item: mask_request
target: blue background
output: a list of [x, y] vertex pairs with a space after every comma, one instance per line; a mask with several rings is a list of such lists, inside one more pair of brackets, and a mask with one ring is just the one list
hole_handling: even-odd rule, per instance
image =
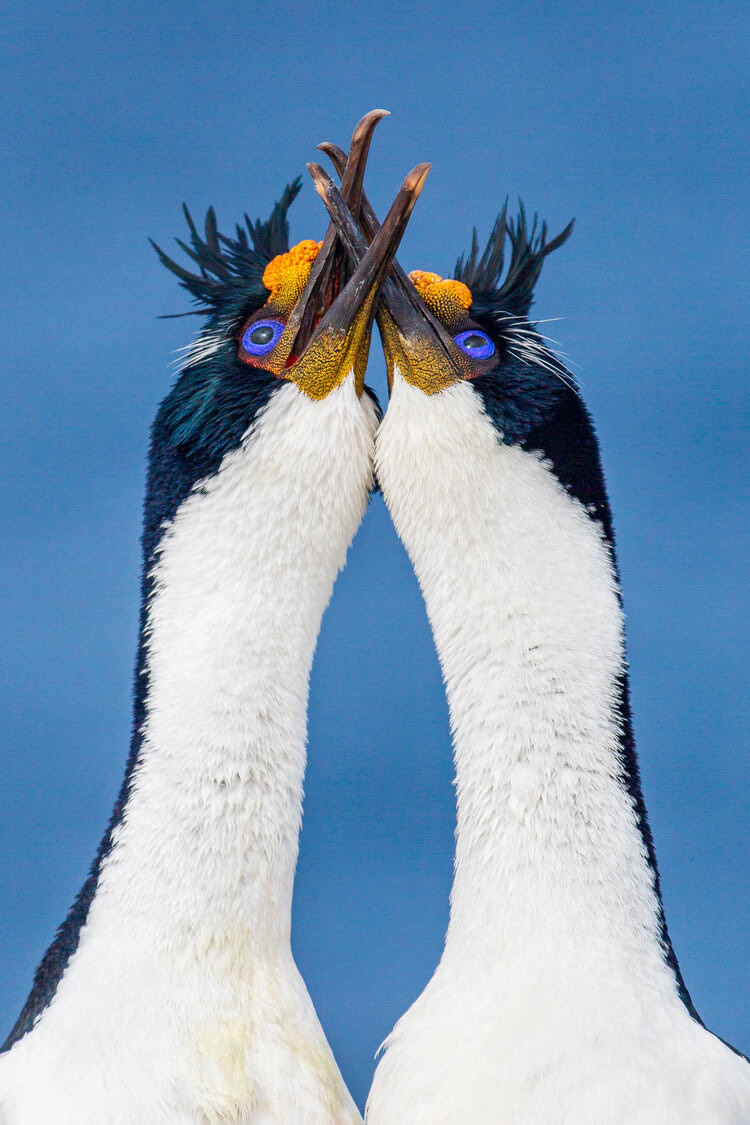
[[[742, 565], [747, 559], [747, 371], [744, 335], [748, 291], [742, 139], [747, 90], [743, 5], [727, 2], [415, 2], [357, 7], [349, 3], [91, 3], [5, 0], [4, 12], [1, 312], [3, 730], [1, 796], [0, 1024], [5, 1034], [21, 1007], [36, 963], [84, 878], [117, 791], [126, 753], [137, 614], [140, 516], [148, 426], [170, 379], [168, 364], [197, 323], [154, 319], [189, 306], [145, 241], [184, 234], [181, 200], [200, 213], [212, 202], [225, 229], [246, 210], [261, 217], [325, 138], [345, 144], [359, 115], [377, 105], [393, 110], [374, 141], [367, 189], [381, 214], [413, 163], [435, 163], [399, 256], [404, 266], [448, 273], [476, 223], [485, 235], [508, 192], [540, 210], [555, 232], [575, 215], [575, 237], [548, 261], [538, 291], [537, 315], [566, 318], [551, 331], [574, 360], [600, 433], [615, 515], [628, 619], [637, 736], [672, 936], [697, 1007], [714, 1030], [749, 1051], [748, 871], [747, 646]], [[380, 499], [374, 499], [324, 622], [312, 682], [306, 811], [294, 917], [295, 952], [345, 1076], [363, 1101], [379, 1043], [429, 978], [441, 951], [451, 873], [454, 815], [448, 722], [439, 670], [415, 580]], [[325, 214], [309, 183], [292, 211], [292, 238], [323, 237]], [[375, 343], [370, 381], [384, 395], [383, 363]]]

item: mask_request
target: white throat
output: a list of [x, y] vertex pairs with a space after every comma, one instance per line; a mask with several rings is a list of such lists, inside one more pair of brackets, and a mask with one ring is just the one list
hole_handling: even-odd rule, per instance
[[[652, 1012], [703, 1032], [687, 1015], [662, 948], [654, 876], [621, 771], [617, 680], [624, 672], [623, 624], [612, 558], [600, 529], [539, 456], [502, 443], [470, 384], [459, 384], [428, 398], [396, 376], [390, 405], [376, 441], [376, 470], [387, 505], [419, 578], [443, 670], [454, 736], [457, 800], [456, 864], [449, 926], [442, 963], [426, 990], [398, 1025], [381, 1062], [368, 1106], [368, 1122], [519, 1121], [633, 1122], [658, 1119], [609, 1115], [561, 1097], [565, 1081], [585, 1082], [577, 1068], [626, 1050], [628, 1035], [640, 1038]], [[580, 1061], [556, 1070], [567, 1050]]]
[[622, 618], [611, 557], [598, 527], [539, 457], [500, 442], [475, 393], [464, 383], [438, 395], [416, 399], [412, 388], [400, 381], [378, 439], [377, 466], [386, 501], [409, 552], [423, 590], [445, 678], [455, 738], [457, 817], [456, 870], [446, 956], [456, 947], [512, 952], [528, 957], [533, 947], [570, 942], [570, 956], [580, 968], [587, 951], [628, 947], [632, 955], [647, 957], [657, 938], [657, 906], [641, 836], [620, 775], [616, 684], [624, 669]]
[[[162, 1121], [152, 1107], [163, 1101], [172, 1121], [211, 1121], [313, 1122], [358, 1121], [292, 959], [289, 945], [292, 891], [300, 825], [309, 673], [321, 618], [370, 494], [375, 411], [369, 399], [358, 400], [351, 377], [323, 402], [312, 402], [290, 383], [277, 391], [240, 449], [226, 456], [217, 474], [192, 490], [161, 540], [148, 619], [147, 657], [149, 686], [142, 752], [125, 815], [103, 868], [80, 942], [47, 1012], [7, 1057], [41, 1050], [47, 1068], [58, 1052], [68, 1071], [64, 1082], [74, 1095], [78, 1061], [113, 1087], [100, 1105], [82, 1073], [77, 1122]], [[123, 1103], [121, 1118], [113, 1108], [115, 1094]]]
[[142, 758], [124, 824], [117, 837], [117, 860], [104, 866], [96, 901], [102, 903], [125, 875], [128, 861], [145, 899], [123, 895], [121, 908], [154, 921], [152, 894], [165, 906], [162, 920], [170, 942], [192, 946], [217, 939], [223, 928], [232, 933], [243, 931], [256, 949], [273, 953], [289, 941], [291, 899], [301, 813], [309, 672], [323, 613], [367, 501], [370, 473], [372, 423], [347, 384], [320, 405], [291, 387], [278, 390], [246, 445], [227, 456], [219, 471], [185, 501], [160, 545], [147, 630], [147, 657], [150, 681]]

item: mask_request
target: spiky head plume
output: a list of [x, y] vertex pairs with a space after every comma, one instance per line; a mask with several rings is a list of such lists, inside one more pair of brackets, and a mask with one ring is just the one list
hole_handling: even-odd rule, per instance
[[[457, 260], [454, 278], [468, 286], [474, 297], [484, 305], [490, 304], [512, 316], [526, 317], [533, 301], [534, 288], [539, 277], [546, 256], [565, 242], [572, 232], [574, 220], [554, 239], [547, 241], [547, 225], [544, 221], [538, 231], [538, 217], [535, 213], [530, 228], [523, 203], [519, 201], [519, 212], [516, 219], [507, 219], [507, 200], [495, 223], [484, 251], [480, 256], [477, 229], [473, 230], [471, 251]], [[511, 243], [511, 255], [507, 273], [502, 282], [506, 236]]]
[[182, 204], [189, 231], [189, 243], [179, 239], [174, 240], [197, 266], [199, 272], [191, 272], [169, 257], [151, 240], [162, 264], [179, 278], [181, 284], [200, 307], [193, 312], [214, 314], [234, 304], [238, 297], [245, 302], [257, 292], [259, 299], [265, 292], [262, 282], [264, 269], [273, 258], [289, 250], [289, 229], [287, 214], [290, 206], [300, 191], [302, 182], [299, 177], [286, 187], [267, 221], [253, 221], [245, 214], [245, 226], [237, 225], [235, 238], [219, 233], [213, 207], [207, 211], [204, 237], [199, 233], [187, 206]]

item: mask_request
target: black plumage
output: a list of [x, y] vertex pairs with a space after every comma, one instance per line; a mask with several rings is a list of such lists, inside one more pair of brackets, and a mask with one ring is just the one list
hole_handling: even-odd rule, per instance
[[[613, 525], [598, 442], [591, 416], [582, 400], [573, 375], [550, 349], [527, 317], [545, 257], [566, 241], [572, 231], [573, 221], [557, 237], [548, 242], [546, 222], [539, 231], [537, 215], [529, 228], [522, 203], [516, 220], [507, 221], [507, 202], [496, 222], [484, 252], [480, 258], [475, 228], [470, 253], [457, 262], [456, 277], [472, 288], [471, 318], [494, 340], [499, 361], [492, 369], [476, 377], [471, 383], [503, 444], [516, 444], [545, 460], [568, 493], [580, 502], [591, 518], [599, 524], [619, 581]], [[675, 975], [680, 996], [694, 1020], [702, 1023], [684, 982], [664, 916], [657, 859], [644, 801], [631, 714], [627, 671], [616, 684], [616, 705], [620, 728], [620, 760], [623, 785], [631, 801], [653, 877], [658, 906], [658, 921], [664, 957]], [[505, 236], [512, 245], [508, 273], [502, 282]], [[519, 353], [518, 339], [525, 341]]]
[[289, 250], [288, 208], [298, 193], [302, 182], [297, 179], [286, 188], [266, 223], [245, 219], [247, 230], [237, 226], [237, 238], [219, 235], [213, 208], [207, 212], [205, 239], [201, 237], [185, 207], [191, 245], [176, 240], [199, 268], [199, 274], [189, 272], [156, 248], [160, 259], [201, 306], [200, 311], [207, 319], [202, 333], [216, 342], [216, 349], [197, 362], [188, 362], [158, 410], [151, 434], [142, 540], [140, 635], [134, 681], [134, 713], [131, 742], [125, 776], [114, 810], [85, 883], [36, 970], [31, 992], [14, 1026], [0, 1051], [7, 1051], [30, 1030], [51, 1001], [75, 951], [97, 889], [101, 866], [111, 849], [114, 832], [123, 819], [141, 749], [149, 685], [144, 630], [153, 583], [152, 570], [162, 536], [183, 501], [199, 483], [215, 474], [225, 454], [238, 446], [254, 420], [282, 382], [261, 368], [244, 365], [237, 360], [235, 329], [242, 319], [261, 307], [268, 295], [262, 284], [262, 274], [270, 258]]
[[180, 239], [174, 240], [198, 267], [199, 273], [192, 272], [170, 258], [154, 241], [150, 240], [163, 265], [177, 276], [181, 284], [201, 307], [196, 312], [226, 310], [226, 304], [236, 295], [247, 296], [248, 290], [261, 292], [263, 271], [269, 260], [289, 250], [289, 228], [287, 216], [289, 208], [301, 189], [302, 181], [299, 176], [285, 188], [267, 221], [253, 221], [245, 214], [245, 226], [236, 225], [236, 238], [219, 233], [214, 208], [208, 208], [205, 221], [205, 236], [201, 237], [186, 205], [183, 209], [190, 233], [190, 244]]
[[[458, 258], [453, 277], [468, 286], [475, 299], [496, 306], [509, 316], [527, 316], [533, 301], [533, 293], [546, 256], [563, 244], [572, 232], [575, 220], [571, 221], [560, 234], [548, 242], [546, 221], [538, 231], [538, 215], [534, 214], [530, 228], [523, 203], [519, 201], [519, 212], [516, 218], [507, 219], [507, 199], [496, 221], [484, 250], [480, 257], [477, 229], [473, 229], [471, 250]], [[501, 285], [506, 235], [511, 244], [511, 255], [507, 273]]]

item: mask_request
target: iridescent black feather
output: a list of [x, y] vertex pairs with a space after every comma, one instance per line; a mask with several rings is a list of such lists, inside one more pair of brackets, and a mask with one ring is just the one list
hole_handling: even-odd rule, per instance
[[234, 304], [239, 292], [246, 296], [257, 291], [262, 296], [262, 274], [270, 259], [289, 250], [289, 228], [287, 217], [289, 208], [301, 189], [302, 181], [299, 177], [287, 186], [266, 222], [252, 220], [245, 214], [245, 227], [237, 225], [235, 238], [219, 233], [214, 209], [209, 207], [205, 222], [205, 235], [201, 236], [186, 205], [183, 209], [190, 233], [189, 244], [181, 239], [174, 240], [198, 267], [198, 272], [191, 272], [165, 254], [156, 243], [150, 240], [163, 265], [178, 277], [181, 284], [201, 307], [195, 313], [216, 313], [228, 303]]
[[219, 234], [213, 207], [207, 212], [204, 235], [200, 235], [186, 206], [184, 211], [189, 231], [189, 241], [175, 240], [198, 269], [193, 273], [171, 259], [154, 243], [159, 258], [197, 302], [207, 322], [191, 349], [179, 378], [162, 403], [153, 426], [144, 521], [141, 636], [135, 682], [135, 714], [130, 755], [121, 792], [87, 880], [36, 971], [32, 990], [12, 1031], [0, 1050], [6, 1051], [31, 1030], [52, 999], [76, 949], [97, 889], [102, 864], [109, 854], [130, 797], [132, 781], [140, 759], [149, 685], [145, 632], [147, 609], [154, 591], [154, 564], [162, 537], [183, 501], [203, 482], [217, 473], [225, 455], [238, 447], [269, 400], [284, 383], [269, 372], [239, 363], [234, 332], [243, 317], [264, 303], [268, 294], [261, 280], [267, 262], [289, 249], [288, 209], [301, 187], [300, 178], [287, 186], [267, 222], [245, 220], [245, 227], [237, 227], [235, 239]]
[[[480, 257], [477, 229], [473, 230], [471, 250], [467, 256], [461, 256], [456, 263], [454, 277], [468, 286], [475, 298], [481, 294], [483, 305], [491, 304], [511, 316], [526, 317], [533, 301], [533, 293], [546, 256], [565, 242], [572, 232], [574, 220], [557, 236], [548, 243], [546, 221], [538, 231], [538, 217], [536, 213], [529, 228], [523, 203], [519, 201], [519, 213], [516, 219], [507, 220], [507, 200], [496, 221], [484, 251]], [[511, 258], [504, 281], [500, 284], [504, 266], [504, 251], [506, 236], [511, 244]]]
[[[550, 349], [545, 338], [528, 317], [534, 297], [534, 290], [546, 256], [566, 241], [574, 225], [573, 220], [556, 238], [547, 241], [547, 223], [540, 224], [536, 213], [530, 225], [521, 201], [517, 218], [507, 219], [507, 199], [495, 222], [484, 251], [480, 254], [477, 230], [473, 230], [471, 250], [457, 260], [454, 277], [468, 286], [472, 292], [471, 316], [494, 340], [503, 363], [504, 375], [508, 377], [515, 371], [522, 391], [519, 417], [514, 419], [512, 405], [514, 398], [508, 383], [501, 398], [504, 408], [502, 431], [507, 441], [519, 437], [516, 422], [526, 425], [532, 415], [528, 408], [530, 387], [539, 386], [540, 406], [550, 393], [555, 398], [557, 381], [575, 391], [576, 381], [561, 358]], [[510, 262], [503, 280], [506, 237], [510, 243]], [[487, 393], [491, 397], [498, 378], [494, 374], [487, 382]]]

